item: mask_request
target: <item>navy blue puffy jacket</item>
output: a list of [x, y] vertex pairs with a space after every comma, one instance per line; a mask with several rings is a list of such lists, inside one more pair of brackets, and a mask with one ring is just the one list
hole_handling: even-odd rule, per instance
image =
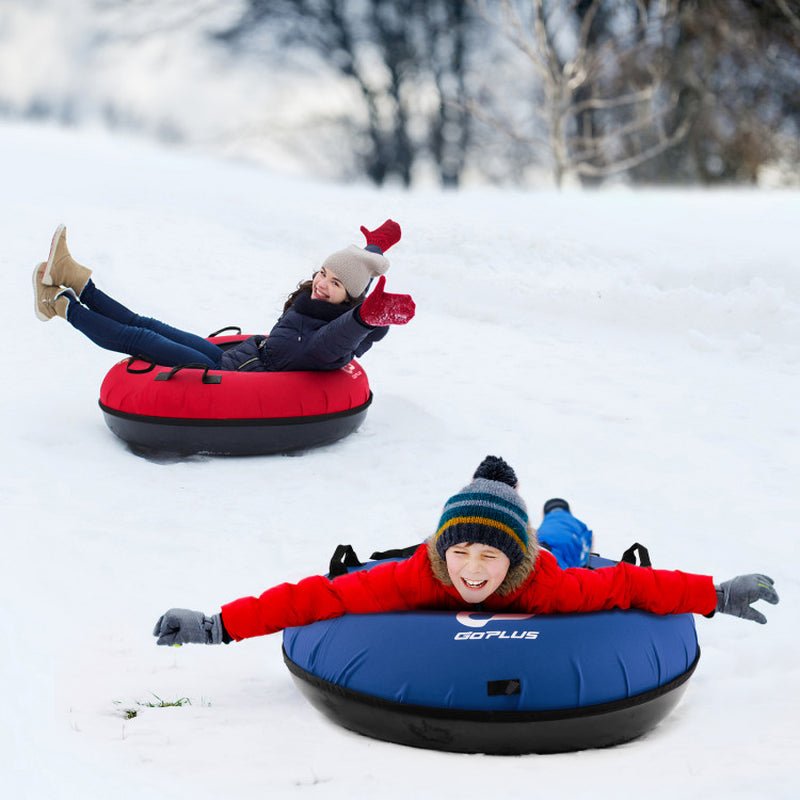
[[370, 327], [360, 320], [357, 308], [311, 299], [310, 290], [300, 295], [274, 326], [268, 337], [255, 336], [228, 350], [222, 356], [220, 368], [224, 370], [270, 371], [333, 370], [346, 365], [355, 357], [360, 357], [375, 343], [387, 335], [388, 327]]

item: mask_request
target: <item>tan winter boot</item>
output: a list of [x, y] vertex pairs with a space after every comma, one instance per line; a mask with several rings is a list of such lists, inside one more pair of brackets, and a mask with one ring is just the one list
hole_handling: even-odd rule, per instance
[[79, 297], [83, 289], [90, 278], [92, 271], [76, 262], [72, 257], [68, 249], [66, 241], [66, 227], [62, 224], [57, 227], [52, 240], [49, 257], [41, 282], [49, 286], [63, 286], [72, 288]]
[[47, 264], [43, 262], [36, 266], [33, 273], [34, 307], [37, 318], [42, 321], [48, 321], [58, 315], [66, 320], [67, 309], [69, 304], [69, 299], [61, 286], [47, 286], [42, 283], [42, 278]]

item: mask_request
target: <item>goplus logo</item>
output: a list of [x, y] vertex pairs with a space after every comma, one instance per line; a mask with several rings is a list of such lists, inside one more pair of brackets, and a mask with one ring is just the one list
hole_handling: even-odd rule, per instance
[[495, 629], [483, 630], [488, 624], [493, 622], [529, 619], [536, 615], [530, 614], [496, 614], [486, 617], [473, 616], [477, 612], [460, 612], [455, 616], [458, 622], [466, 627], [482, 630], [462, 631], [457, 632], [454, 637], [455, 640], [486, 640], [491, 639], [508, 640], [517, 639], [534, 640], [538, 638], [539, 632], [532, 630], [510, 630], [506, 629], [500, 630]]
[[353, 362], [351, 362], [340, 369], [352, 379], [357, 379], [361, 377], [363, 373], [363, 370], [355, 365]]

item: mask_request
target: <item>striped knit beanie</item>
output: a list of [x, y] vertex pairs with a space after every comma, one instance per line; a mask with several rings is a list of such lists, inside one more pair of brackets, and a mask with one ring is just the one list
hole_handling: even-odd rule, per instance
[[462, 542], [485, 544], [497, 548], [508, 556], [512, 568], [521, 562], [528, 549], [528, 516], [525, 502], [513, 487], [518, 484], [514, 471], [503, 459], [488, 455], [476, 471], [472, 482], [458, 493], [449, 498], [445, 505], [434, 539], [435, 548], [443, 560], [448, 548]]

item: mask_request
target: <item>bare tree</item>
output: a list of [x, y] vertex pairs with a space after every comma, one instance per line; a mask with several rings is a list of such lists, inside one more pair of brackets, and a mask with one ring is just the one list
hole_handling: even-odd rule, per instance
[[466, 77], [469, 70], [469, 56], [474, 45], [471, 40], [476, 21], [471, 19], [466, 6], [461, 0], [450, 0], [446, 2], [424, 4], [425, 13], [422, 50], [429, 54], [430, 71], [438, 98], [436, 111], [431, 114], [428, 144], [433, 162], [437, 165], [442, 186], [453, 187], [458, 185], [464, 169], [471, 140], [471, 119], [466, 107]]
[[796, 1], [793, 3], [788, 0], [776, 0], [776, 4], [781, 13], [787, 18], [796, 35], [800, 35], [800, 5]]
[[671, 45], [667, 82], [682, 99], [690, 101], [691, 127], [685, 139], [669, 153], [633, 170], [635, 180], [704, 183], [756, 183], [764, 166], [785, 162], [786, 175], [797, 175], [796, 143], [800, 126], [800, 31], [794, 23], [800, 21], [800, 4], [795, 0], [767, 3], [756, 0], [682, 0], [679, 4], [678, 34]]
[[[687, 134], [689, 122], [681, 114], [679, 98], [663, 80], [667, 72], [666, 46], [677, 19], [677, 0], [615, 2], [611, 4], [596, 0], [587, 2], [546, 0], [502, 0], [494, 3], [478, 0], [479, 10], [524, 57], [539, 88], [540, 101], [533, 106], [550, 155], [554, 179], [558, 186], [570, 174], [580, 177], [602, 177], [633, 168], [670, 148]], [[470, 110], [480, 119], [506, 131], [516, 141], [542, 142], [541, 134], [524, 129], [490, 109], [473, 103]]]
[[[416, 166], [426, 160], [434, 164], [444, 185], [457, 185], [463, 169], [471, 119], [464, 111], [463, 88], [467, 54], [468, 11], [459, 0], [245, 0], [246, 13], [217, 38], [236, 44], [264, 25], [282, 25], [285, 46], [306, 45], [356, 89], [362, 109], [354, 109], [342, 122], [350, 131], [350, 142], [366, 174], [378, 185], [394, 177], [409, 186]], [[434, 102], [425, 102], [426, 94], [436, 98]]]

